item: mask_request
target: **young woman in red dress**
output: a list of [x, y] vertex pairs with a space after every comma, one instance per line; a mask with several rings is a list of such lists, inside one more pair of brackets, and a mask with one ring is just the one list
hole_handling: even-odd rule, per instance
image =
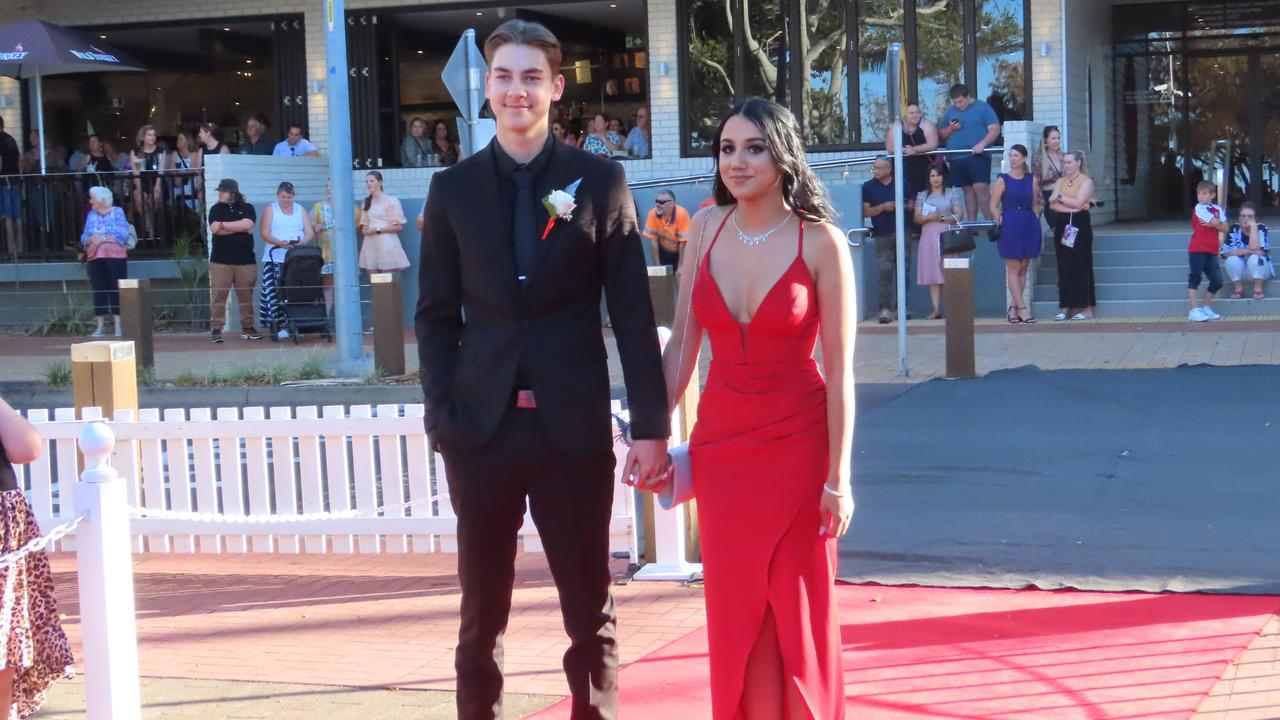
[[[664, 353], [664, 367], [672, 408], [693, 376], [705, 330], [713, 353], [691, 440], [691, 456], [701, 538], [709, 635], [713, 716], [717, 720], [840, 720], [844, 715], [840, 628], [834, 593], [838, 537], [847, 530], [854, 508], [850, 485], [853, 418], [854, 279], [844, 235], [828, 221], [835, 217], [822, 186], [806, 163], [803, 144], [793, 114], [774, 102], [753, 99], [736, 106], [721, 124], [716, 139], [715, 204], [694, 216], [693, 234], [704, 233], [701, 250], [684, 256], [674, 338]], [[823, 371], [815, 360], [815, 342], [821, 337]]]

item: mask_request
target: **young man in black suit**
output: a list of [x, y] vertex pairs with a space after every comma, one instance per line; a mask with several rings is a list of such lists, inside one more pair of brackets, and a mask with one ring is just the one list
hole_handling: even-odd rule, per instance
[[555, 141], [549, 132], [549, 105], [563, 93], [560, 44], [545, 27], [516, 19], [497, 28], [484, 43], [490, 68], [485, 91], [497, 123], [497, 139], [473, 156], [433, 176], [425, 211], [416, 324], [428, 432], [444, 456], [451, 499], [458, 518], [459, 574], [462, 591], [461, 628], [456, 654], [458, 718], [465, 720], [501, 717], [503, 638], [510, 608], [517, 537], [527, 500], [557, 586], [571, 646], [564, 658], [575, 719], [615, 718], [618, 657], [608, 555], [614, 464], [608, 366], [599, 316], [600, 294], [605, 294], [627, 386], [634, 442], [625, 467], [629, 480], [648, 482], [666, 472], [669, 414], [636, 210], [621, 166]]

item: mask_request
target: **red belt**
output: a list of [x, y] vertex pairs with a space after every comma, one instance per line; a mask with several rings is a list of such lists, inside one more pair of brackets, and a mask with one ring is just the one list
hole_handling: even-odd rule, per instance
[[515, 396], [515, 407], [519, 409], [537, 409], [537, 403], [533, 390], [517, 390]]

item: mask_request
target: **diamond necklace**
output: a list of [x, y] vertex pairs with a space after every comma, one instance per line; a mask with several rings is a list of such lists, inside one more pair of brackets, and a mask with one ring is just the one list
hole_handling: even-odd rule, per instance
[[771, 229], [763, 233], [756, 235], [750, 235], [743, 231], [739, 224], [736, 212], [732, 215], [735, 228], [744, 244], [753, 247], [763, 243], [773, 234], [784, 226], [790, 219], [794, 211], [789, 210], [788, 213], [780, 223]]

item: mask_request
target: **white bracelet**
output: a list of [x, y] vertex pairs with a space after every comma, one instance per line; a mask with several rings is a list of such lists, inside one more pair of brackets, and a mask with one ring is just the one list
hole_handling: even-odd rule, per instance
[[823, 491], [826, 493], [835, 497], [845, 497], [847, 493], [831, 488], [830, 486], [824, 483], [823, 486]]

